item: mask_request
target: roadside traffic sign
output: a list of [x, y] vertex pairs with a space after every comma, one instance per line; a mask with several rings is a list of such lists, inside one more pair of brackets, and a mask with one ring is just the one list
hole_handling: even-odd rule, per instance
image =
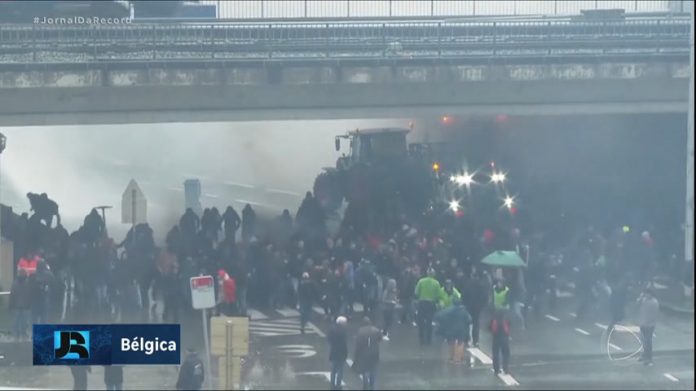
[[124, 192], [122, 198], [122, 223], [127, 224], [132, 224], [134, 225], [147, 222], [147, 202], [144, 194], [138, 185], [136, 181], [132, 179]]
[[207, 275], [205, 276], [192, 277], [190, 280], [191, 293], [193, 308], [196, 309], [207, 309], [215, 307], [215, 298], [214, 281], [213, 276]]

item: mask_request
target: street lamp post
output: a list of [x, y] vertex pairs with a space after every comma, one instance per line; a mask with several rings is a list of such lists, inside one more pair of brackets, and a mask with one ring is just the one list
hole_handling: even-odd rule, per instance
[[6, 136], [2, 133], [0, 133], [0, 264], [1, 266], [3, 261], [2, 256], [2, 206], [1, 208], [2, 202], [2, 196], [1, 198], [2, 190], [2, 184], [1, 177], [2, 179], [1, 162], [1, 157], [6, 147]]
[[693, 265], [694, 257], [694, 214], [694, 122], [694, 26], [694, 18], [693, 3], [692, 1], [691, 17], [692, 17], [690, 33], [690, 70], [689, 103], [687, 123], [687, 160], [686, 181], [685, 230], [685, 261], [692, 266], [690, 268], [692, 273], [691, 284], [692, 293], [693, 295], [694, 273], [694, 269]]

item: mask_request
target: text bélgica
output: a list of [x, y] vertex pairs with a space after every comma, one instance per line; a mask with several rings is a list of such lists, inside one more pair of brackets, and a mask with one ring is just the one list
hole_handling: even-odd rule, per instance
[[121, 351], [145, 352], [147, 356], [159, 351], [176, 351], [177, 349], [176, 341], [160, 341], [158, 337], [153, 340], [146, 340], [142, 337], [135, 337], [131, 339], [125, 338], [121, 338]]

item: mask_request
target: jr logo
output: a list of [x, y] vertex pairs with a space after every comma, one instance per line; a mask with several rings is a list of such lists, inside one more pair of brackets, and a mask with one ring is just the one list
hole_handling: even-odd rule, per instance
[[89, 358], [89, 354], [90, 340], [89, 331], [54, 331], [54, 350], [56, 359], [76, 360]]

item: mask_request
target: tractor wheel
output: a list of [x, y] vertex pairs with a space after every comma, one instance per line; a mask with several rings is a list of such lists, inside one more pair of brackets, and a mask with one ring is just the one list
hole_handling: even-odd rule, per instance
[[340, 172], [336, 171], [328, 171], [319, 175], [315, 180], [313, 188], [315, 196], [326, 211], [334, 211], [340, 208], [344, 199], [343, 184]]

